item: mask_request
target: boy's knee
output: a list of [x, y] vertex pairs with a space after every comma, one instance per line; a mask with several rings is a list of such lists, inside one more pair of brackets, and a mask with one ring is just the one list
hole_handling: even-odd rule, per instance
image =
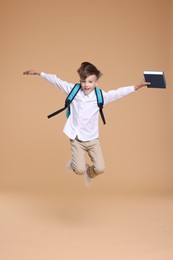
[[85, 173], [86, 169], [87, 168], [79, 167], [73, 167], [72, 165], [73, 170], [75, 173], [75, 174], [79, 175], [83, 175]]
[[105, 167], [101, 167], [101, 166], [98, 167], [94, 166], [90, 166], [89, 168], [88, 166], [87, 173], [89, 176], [89, 177], [94, 178], [99, 175], [103, 173], [105, 169]]
[[104, 173], [105, 169], [105, 168], [104, 164], [103, 166], [98, 166], [94, 168], [95, 173], [98, 175]]

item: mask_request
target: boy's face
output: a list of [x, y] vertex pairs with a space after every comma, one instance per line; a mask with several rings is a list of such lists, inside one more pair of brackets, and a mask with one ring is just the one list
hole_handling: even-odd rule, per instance
[[87, 95], [91, 93], [98, 84], [98, 80], [96, 76], [97, 75], [91, 75], [89, 76], [85, 79], [81, 79], [80, 82], [83, 92]]

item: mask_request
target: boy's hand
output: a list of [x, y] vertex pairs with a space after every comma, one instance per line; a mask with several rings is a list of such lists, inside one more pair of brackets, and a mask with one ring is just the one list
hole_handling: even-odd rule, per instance
[[141, 88], [142, 87], [148, 86], [152, 83], [143, 81], [139, 84], [134, 86], [135, 90], [137, 90]]
[[23, 72], [23, 75], [40, 75], [40, 72], [33, 70], [30, 70]]

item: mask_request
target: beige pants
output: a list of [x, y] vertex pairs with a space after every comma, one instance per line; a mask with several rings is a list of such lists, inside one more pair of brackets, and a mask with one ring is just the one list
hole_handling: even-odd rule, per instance
[[86, 153], [87, 152], [93, 164], [93, 165], [88, 167], [87, 169], [87, 173], [90, 177], [94, 178], [95, 177], [99, 174], [103, 173], [105, 169], [105, 165], [103, 156], [100, 144], [98, 139], [95, 139], [91, 141], [81, 141], [76, 138], [75, 140], [70, 140], [71, 144], [72, 160], [72, 168], [75, 173], [80, 175], [85, 173], [86, 169], [85, 155]]

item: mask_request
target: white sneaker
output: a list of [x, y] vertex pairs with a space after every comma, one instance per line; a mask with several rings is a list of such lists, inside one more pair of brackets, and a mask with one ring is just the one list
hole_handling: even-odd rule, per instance
[[72, 161], [70, 159], [66, 164], [65, 169], [66, 167], [66, 171], [68, 171], [72, 170], [72, 166], [71, 165]]
[[89, 176], [88, 176], [87, 172], [87, 168], [91, 165], [87, 164], [86, 165], [86, 170], [83, 176], [83, 180], [86, 187], [87, 185], [87, 187], [91, 185], [91, 181], [93, 179]]

